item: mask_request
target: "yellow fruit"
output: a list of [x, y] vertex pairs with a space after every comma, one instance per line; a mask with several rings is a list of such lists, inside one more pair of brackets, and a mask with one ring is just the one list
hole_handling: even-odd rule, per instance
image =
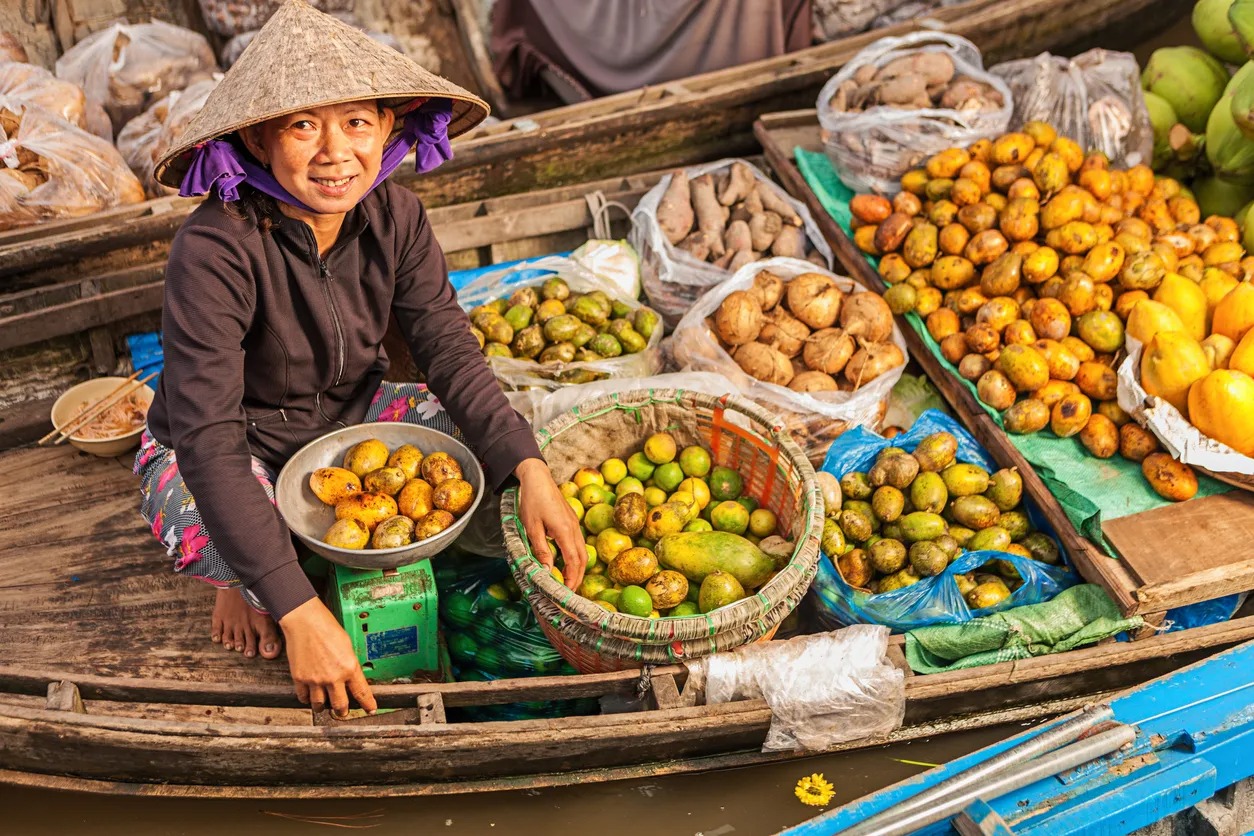
[[[1254, 329], [1250, 329], [1241, 339], [1232, 352], [1228, 360], [1227, 368], [1238, 371], [1254, 377]], [[1223, 335], [1217, 335], [1221, 340]]]
[[1230, 359], [1236, 348], [1236, 343], [1231, 339], [1220, 334], [1213, 334], [1202, 341], [1201, 346], [1212, 370], [1225, 369], [1229, 368]]
[[706, 506], [710, 503], [711, 496], [707, 483], [700, 478], [690, 477], [681, 482], [677, 490], [679, 492], [685, 492], [693, 496], [700, 510], [704, 510]]
[[1147, 393], [1164, 399], [1187, 417], [1189, 391], [1191, 386], [1212, 371], [1201, 345], [1189, 336], [1180, 332], [1165, 331], [1156, 334], [1143, 354], [1141, 361], [1141, 376], [1142, 384]]
[[1195, 383], [1189, 392], [1188, 400], [1190, 421], [1206, 436], [1221, 442], [1247, 456], [1254, 456], [1254, 378], [1240, 371], [1228, 370], [1217, 370]]
[[1162, 303], [1147, 299], [1137, 303], [1128, 318], [1126, 332], [1146, 346], [1159, 331], [1175, 331], [1187, 333], [1185, 326], [1176, 312]]
[[311, 489], [317, 498], [325, 504], [333, 506], [342, 500], [361, 491], [361, 482], [357, 475], [346, 469], [336, 467], [318, 468], [310, 475], [309, 484]]
[[1200, 341], [1207, 336], [1207, 312], [1208, 308], [1206, 295], [1198, 284], [1176, 273], [1167, 273], [1158, 288], [1154, 291], [1153, 300], [1163, 304], [1175, 311], [1185, 328], [1185, 332], [1195, 340]]
[[1207, 268], [1204, 273], [1199, 285], [1207, 299], [1207, 325], [1209, 334], [1214, 312], [1220, 301], [1230, 292], [1237, 287], [1238, 281], [1225, 271], [1214, 268]]
[[1215, 308], [1212, 324], [1212, 332], [1224, 335], [1239, 343], [1246, 332], [1254, 326], [1254, 285], [1249, 282], [1242, 282], [1225, 296]]
[[343, 462], [343, 468], [352, 472], [360, 478], [370, 472], [386, 465], [389, 456], [389, 452], [385, 444], [377, 439], [367, 439], [355, 445], [346, 452]]

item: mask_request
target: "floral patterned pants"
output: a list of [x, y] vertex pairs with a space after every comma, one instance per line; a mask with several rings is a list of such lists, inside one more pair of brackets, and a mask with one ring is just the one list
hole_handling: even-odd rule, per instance
[[[261, 602], [242, 585], [240, 578], [219, 554], [197, 508], [196, 503], [180, 475], [174, 451], [157, 442], [146, 429], [134, 465], [134, 471], [140, 478], [141, 514], [173, 560], [173, 572], [202, 580], [218, 588], [239, 588], [250, 605], [264, 613]], [[376, 393], [364, 422], [402, 422], [423, 425], [465, 441], [438, 399], [419, 384], [384, 382]], [[270, 467], [253, 456], [252, 470], [271, 502], [275, 501], [274, 485], [278, 474]]]

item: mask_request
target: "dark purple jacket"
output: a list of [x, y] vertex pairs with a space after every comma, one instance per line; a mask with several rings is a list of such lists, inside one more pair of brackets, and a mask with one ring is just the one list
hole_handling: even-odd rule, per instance
[[218, 199], [207, 199], [182, 226], [174, 240], [167, 268], [163, 314], [164, 368], [147, 422], [156, 440], [175, 450], [180, 471], [219, 553], [277, 620], [315, 595], [298, 563], [288, 530], [251, 471], [252, 454], [277, 469], [302, 445], [336, 428], [361, 423], [390, 363], [381, 345], [393, 312], [428, 384], [483, 461], [488, 484], [500, 488], [523, 459], [540, 456], [528, 424], [510, 406], [480, 352], [448, 278], [444, 257], [419, 200], [404, 188], [385, 182], [347, 215], [337, 244], [320, 259], [312, 229], [302, 222], [277, 215], [272, 230], [262, 233], [252, 209], [245, 220], [230, 215]]

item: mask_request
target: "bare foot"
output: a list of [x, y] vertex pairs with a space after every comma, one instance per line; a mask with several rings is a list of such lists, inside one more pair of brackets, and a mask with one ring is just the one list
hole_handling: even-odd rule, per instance
[[258, 612], [246, 603], [238, 589], [221, 589], [217, 591], [211, 622], [211, 640], [222, 645], [224, 649], [241, 652], [250, 659], [259, 653], [264, 659], [276, 659], [281, 652], [282, 644], [278, 627], [269, 615]]

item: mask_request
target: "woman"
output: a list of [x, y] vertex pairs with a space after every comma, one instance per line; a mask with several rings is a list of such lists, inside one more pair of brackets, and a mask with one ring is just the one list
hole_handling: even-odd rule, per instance
[[[470, 129], [488, 113], [481, 100], [299, 0], [287, 0], [227, 74], [183, 135], [188, 139], [159, 162], [155, 176], [185, 194], [211, 194], [178, 231], [167, 268], [163, 320], [165, 364], [135, 468], [143, 480], [143, 514], [176, 561], [174, 569], [218, 586], [210, 638], [248, 656], [278, 657], [281, 630], [294, 686], [301, 701], [345, 717], [351, 697], [370, 712], [376, 705], [343, 629], [318, 598], [298, 562], [288, 530], [272, 505], [275, 473], [297, 448], [331, 430], [377, 417], [386, 405], [402, 404], [385, 417], [413, 420], [447, 409], [446, 432], [456, 425], [483, 461], [487, 483], [498, 490], [518, 479], [522, 520], [541, 561], [552, 564], [545, 537], [552, 537], [561, 549], [572, 589], [581, 581], [586, 557], [576, 520], [541, 458], [527, 423], [512, 410], [488, 368], [448, 280], [446, 265], [423, 208], [412, 193], [384, 179], [414, 145], [420, 171], [451, 157], [447, 135]], [[436, 400], [382, 381], [389, 362], [380, 344], [394, 314]]]

